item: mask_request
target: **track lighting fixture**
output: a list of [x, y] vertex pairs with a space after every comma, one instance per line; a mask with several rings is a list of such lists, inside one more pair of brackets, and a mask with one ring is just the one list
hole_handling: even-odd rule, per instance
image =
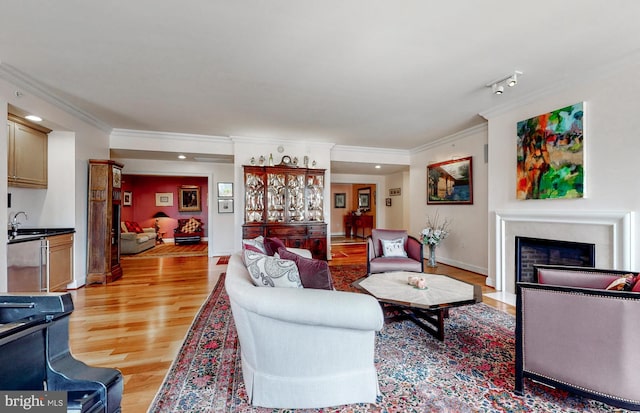
[[499, 95], [504, 94], [505, 85], [509, 87], [513, 87], [517, 85], [518, 81], [518, 77], [524, 73], [520, 71], [514, 71], [514, 73], [507, 76], [502, 77], [486, 84], [486, 87], [491, 87], [494, 94]]

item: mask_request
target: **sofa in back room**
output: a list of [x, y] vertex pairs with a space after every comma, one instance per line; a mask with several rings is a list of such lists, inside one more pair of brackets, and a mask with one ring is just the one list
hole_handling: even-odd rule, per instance
[[137, 223], [129, 221], [121, 222], [121, 233], [120, 237], [121, 241], [120, 246], [121, 250], [121, 254], [136, 254], [154, 247], [156, 243], [156, 233], [154, 228], [142, 228]]

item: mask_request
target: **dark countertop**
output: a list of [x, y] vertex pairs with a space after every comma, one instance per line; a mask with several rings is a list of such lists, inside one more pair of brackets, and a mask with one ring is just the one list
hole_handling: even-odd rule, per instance
[[16, 237], [12, 237], [12, 234], [10, 230], [8, 232], [8, 243], [11, 244], [29, 241], [46, 238], [46, 237], [64, 234], [75, 233], [75, 228], [19, 228], [17, 232], [18, 233]]

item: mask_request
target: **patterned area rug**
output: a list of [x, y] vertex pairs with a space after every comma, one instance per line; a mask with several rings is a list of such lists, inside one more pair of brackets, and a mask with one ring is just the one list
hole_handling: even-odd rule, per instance
[[228, 256], [223, 256], [219, 257], [218, 262], [217, 260], [216, 265], [224, 265], [228, 264], [230, 257], [230, 256], [226, 255]]
[[191, 245], [180, 245], [170, 244], [159, 244], [152, 248], [137, 254], [127, 255], [122, 255], [122, 259], [131, 259], [163, 257], [181, 257], [204, 256], [208, 255], [208, 243], [202, 243]]
[[[453, 309], [446, 325], [446, 341], [442, 344], [409, 321], [387, 324], [377, 336], [375, 359], [382, 394], [375, 405], [360, 404], [305, 411], [310, 412], [572, 412], [616, 411], [607, 405], [548, 389], [527, 380], [525, 398], [513, 394], [514, 370], [514, 338], [515, 318], [483, 304]], [[278, 410], [251, 407], [248, 403], [239, 360], [240, 353], [227, 295], [224, 289], [224, 274], [196, 318], [175, 361], [149, 410], [151, 412], [292, 412], [292, 410]], [[337, 285], [345, 285], [347, 279], [359, 279], [361, 266], [347, 266], [331, 268]]]

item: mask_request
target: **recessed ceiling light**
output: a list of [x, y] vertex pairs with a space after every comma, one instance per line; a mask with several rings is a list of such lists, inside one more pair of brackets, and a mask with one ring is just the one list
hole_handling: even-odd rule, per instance
[[186, 159], [186, 156], [182, 154], [181, 154], [177, 156], [179, 157], [177, 158], [182, 159]]
[[381, 169], [381, 165], [377, 165], [376, 164], [375, 169]]
[[36, 122], [41, 122], [43, 119], [41, 117], [34, 115], [28, 115], [24, 117], [27, 119]]

